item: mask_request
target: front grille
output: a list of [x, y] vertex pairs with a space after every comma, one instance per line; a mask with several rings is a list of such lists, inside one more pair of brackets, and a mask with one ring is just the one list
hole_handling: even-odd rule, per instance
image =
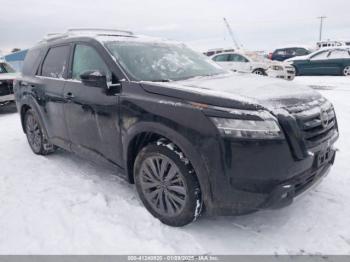
[[3, 96], [13, 94], [13, 82], [9, 80], [0, 80], [0, 96]]
[[337, 126], [335, 114], [333, 107], [329, 102], [324, 99], [320, 99], [310, 103], [292, 108], [287, 109], [295, 118], [300, 129], [301, 134], [307, 148], [315, 147], [333, 136], [336, 131], [337, 133]]

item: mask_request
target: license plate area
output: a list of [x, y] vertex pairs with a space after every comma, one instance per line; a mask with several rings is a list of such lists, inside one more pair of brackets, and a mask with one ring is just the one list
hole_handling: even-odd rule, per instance
[[334, 153], [332, 149], [330, 148], [328, 148], [324, 150], [319, 152], [317, 155], [316, 162], [317, 167], [319, 167], [329, 162], [332, 158]]

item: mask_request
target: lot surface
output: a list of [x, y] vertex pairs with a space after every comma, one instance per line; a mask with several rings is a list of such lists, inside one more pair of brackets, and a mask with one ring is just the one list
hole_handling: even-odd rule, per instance
[[317, 89], [335, 105], [339, 123], [341, 136], [337, 144], [339, 150], [334, 168], [318, 187], [295, 201], [291, 206], [280, 210], [265, 211], [245, 216], [231, 217], [202, 218], [195, 223], [183, 228], [171, 228], [161, 224], [146, 211], [137, 197], [135, 188], [114, 175], [112, 171], [84, 160], [70, 153], [60, 151], [53, 155], [46, 157], [37, 156], [32, 153], [21, 130], [19, 118], [14, 108], [0, 109], [0, 254], [135, 254], [184, 254], [188, 253], [205, 254], [350, 254], [350, 167], [350, 78], [340, 77], [297, 77], [295, 82], [308, 84]]

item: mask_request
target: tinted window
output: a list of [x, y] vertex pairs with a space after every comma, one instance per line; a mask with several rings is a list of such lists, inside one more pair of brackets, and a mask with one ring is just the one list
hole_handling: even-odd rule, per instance
[[32, 49], [30, 50], [29, 50], [25, 58], [22, 70], [22, 73], [25, 75], [35, 75], [39, 66], [41, 53], [42, 53], [41, 49]]
[[105, 45], [115, 58], [129, 75], [136, 80], [154, 81], [175, 80], [186, 79], [198, 76], [205, 76], [221, 74], [225, 72], [221, 67], [201, 54], [188, 48], [183, 44], [155, 42], [144, 42], [134, 41], [111, 41], [105, 42]]
[[336, 50], [332, 51], [329, 57], [331, 59], [349, 59], [350, 57], [350, 51], [348, 50]]
[[89, 46], [83, 45], [77, 45], [75, 49], [73, 63], [72, 74], [72, 78], [75, 79], [80, 79], [80, 75], [85, 72], [90, 71], [98, 71], [105, 75], [109, 78], [111, 77], [111, 74], [107, 67], [105, 63], [95, 49]]
[[299, 48], [298, 50], [297, 48], [295, 54], [298, 56], [307, 55], [309, 52], [305, 49]]
[[214, 61], [219, 62], [225, 62], [229, 61], [229, 56], [231, 55], [227, 54], [221, 54], [223, 55], [219, 55], [213, 58]]
[[236, 54], [232, 54], [231, 57], [231, 61], [236, 62], [248, 62], [248, 60], [244, 57], [242, 55]]
[[321, 52], [320, 52], [315, 55], [310, 59], [314, 60], [318, 60], [327, 59], [329, 54], [329, 51], [323, 51]]
[[42, 76], [50, 77], [55, 78], [65, 78], [67, 66], [68, 64], [69, 46], [58, 46], [60, 47], [55, 47], [50, 49], [44, 61], [42, 68]]
[[274, 55], [282, 56], [286, 56], [287, 55], [287, 51], [284, 49], [278, 49], [280, 50], [276, 50], [274, 53]]

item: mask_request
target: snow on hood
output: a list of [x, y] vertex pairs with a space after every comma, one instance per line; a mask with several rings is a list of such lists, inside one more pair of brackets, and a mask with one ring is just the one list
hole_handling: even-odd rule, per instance
[[292, 82], [273, 78], [244, 74], [233, 74], [228, 74], [211, 77], [198, 77], [187, 80], [161, 83], [156, 83], [163, 87], [173, 89], [194, 93], [204, 96], [213, 96], [249, 104], [253, 104], [271, 109], [273, 109], [290, 106], [295, 106], [299, 104], [303, 104], [320, 98], [322, 96], [317, 92], [308, 87], [296, 84]]

